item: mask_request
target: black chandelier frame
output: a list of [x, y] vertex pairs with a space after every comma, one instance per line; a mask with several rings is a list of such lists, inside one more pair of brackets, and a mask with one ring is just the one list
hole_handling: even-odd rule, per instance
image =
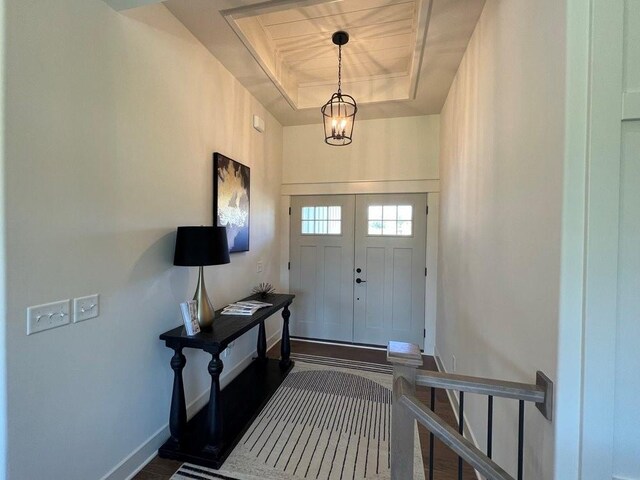
[[343, 94], [341, 90], [341, 82], [342, 46], [346, 44], [349, 40], [349, 36], [347, 32], [343, 31], [338, 31], [333, 34], [332, 39], [333, 43], [337, 45], [339, 50], [338, 55], [338, 87], [337, 92], [333, 93], [330, 99], [321, 109], [323, 120], [325, 139], [326, 143], [333, 146], [342, 146], [349, 145], [352, 141], [353, 129], [358, 108], [355, 100], [351, 95]]

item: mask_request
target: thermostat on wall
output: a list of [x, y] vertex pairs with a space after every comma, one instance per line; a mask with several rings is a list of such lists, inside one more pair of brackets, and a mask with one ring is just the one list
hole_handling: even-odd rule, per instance
[[264, 120], [260, 117], [256, 115], [253, 115], [253, 128], [262, 134], [265, 130], [265, 124]]

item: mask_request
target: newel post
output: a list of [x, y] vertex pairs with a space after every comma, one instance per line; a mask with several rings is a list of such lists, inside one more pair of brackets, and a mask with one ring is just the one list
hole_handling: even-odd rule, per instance
[[415, 422], [413, 417], [406, 407], [400, 404], [399, 384], [398, 379], [402, 376], [410, 385], [409, 393], [415, 393], [416, 370], [423, 364], [419, 347], [414, 344], [390, 341], [387, 348], [387, 361], [393, 365], [393, 392], [391, 434], [391, 480], [405, 480], [413, 478], [414, 470], [414, 456]]

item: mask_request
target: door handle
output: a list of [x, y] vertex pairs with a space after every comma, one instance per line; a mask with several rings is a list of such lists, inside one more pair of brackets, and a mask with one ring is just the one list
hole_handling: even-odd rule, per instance
[[355, 278], [357, 279], [355, 280], [357, 284], [364, 283], [366, 283], [366, 280], [363, 280], [359, 278]]

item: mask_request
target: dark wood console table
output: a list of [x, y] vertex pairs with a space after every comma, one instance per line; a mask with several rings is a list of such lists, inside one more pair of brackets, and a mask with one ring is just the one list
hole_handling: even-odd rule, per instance
[[[293, 367], [293, 363], [290, 359], [289, 322], [290, 313], [289, 307], [295, 296], [287, 294], [271, 294], [265, 299], [252, 296], [243, 300], [257, 299], [274, 305], [258, 310], [253, 316], [222, 316], [218, 310], [211, 330], [201, 332], [193, 336], [187, 336], [184, 327], [177, 327], [159, 336], [174, 353], [170, 363], [174, 373], [174, 379], [169, 424], [171, 436], [159, 450], [160, 457], [192, 462], [217, 469], [222, 465], [229, 454]], [[211, 377], [210, 402], [187, 423], [182, 371], [187, 361], [182, 352], [183, 348], [194, 348], [203, 350], [213, 355], [207, 369]], [[223, 370], [223, 363], [219, 356], [230, 343], [255, 327], [259, 327], [257, 346], [257, 358], [241, 373], [221, 391], [219, 377]], [[264, 322], [269, 317], [282, 309], [283, 322], [280, 360], [266, 358], [266, 338]]]

